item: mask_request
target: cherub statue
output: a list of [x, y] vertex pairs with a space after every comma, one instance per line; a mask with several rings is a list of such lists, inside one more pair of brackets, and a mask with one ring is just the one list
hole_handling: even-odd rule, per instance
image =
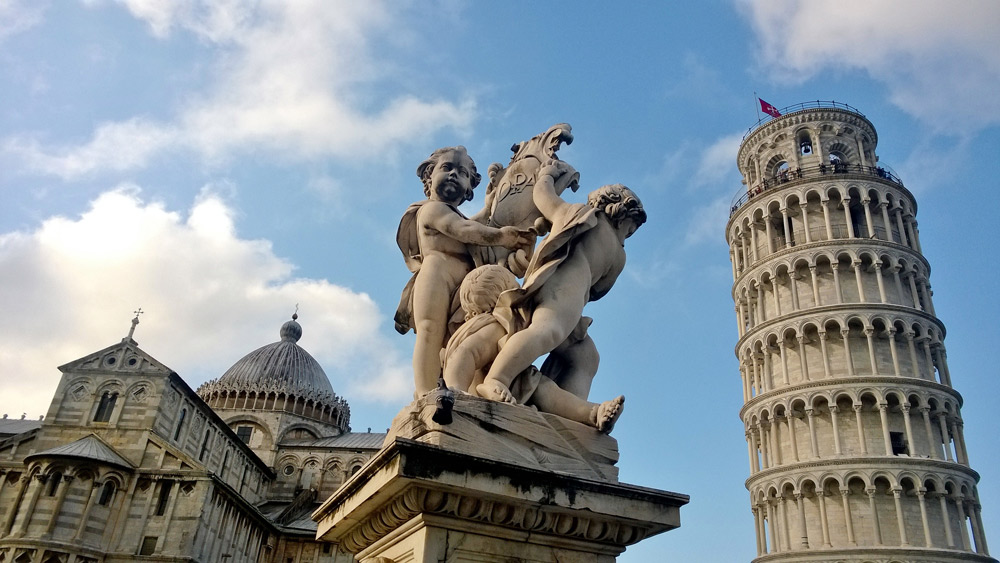
[[[517, 279], [509, 270], [497, 265], [483, 265], [470, 272], [462, 282], [459, 294], [466, 321], [452, 336], [442, 354], [444, 369], [444, 380], [449, 387], [475, 394], [483, 375], [500, 352], [507, 332], [502, 320], [493, 314], [498, 299], [503, 292], [519, 289]], [[508, 390], [515, 402], [537, 407], [539, 411], [549, 413], [592, 426], [602, 432], [610, 432], [623, 410], [624, 396], [600, 403], [591, 403], [561, 388], [551, 379], [545, 376], [533, 366], [529, 366], [508, 384]]]
[[638, 197], [627, 187], [616, 184], [601, 187], [588, 195], [588, 204], [570, 204], [554, 192], [560, 177], [576, 173], [565, 163], [552, 159], [540, 170], [533, 192], [533, 202], [552, 226], [552, 231], [537, 247], [528, 266], [523, 288], [505, 292], [497, 305], [497, 314], [509, 319], [509, 337], [488, 371], [484, 381], [475, 388], [480, 396], [507, 402], [517, 402], [510, 389], [511, 383], [539, 357], [560, 347], [574, 331], [579, 329], [585, 304], [603, 297], [611, 288], [625, 266], [624, 241], [646, 221], [646, 214]]
[[[556, 158], [556, 153], [563, 143], [571, 144], [573, 140], [572, 130], [569, 124], [561, 123], [552, 126], [545, 132], [512, 146], [513, 155], [506, 168], [495, 162], [489, 168], [490, 180], [486, 189], [485, 206], [471, 218], [492, 227], [513, 226], [523, 229], [532, 229], [539, 235], [545, 234], [549, 228], [542, 220], [542, 215], [533, 202], [532, 191], [541, 167], [550, 160]], [[523, 276], [531, 254], [531, 249], [513, 253], [502, 247], [482, 247], [476, 252], [477, 265], [492, 263], [505, 265], [519, 276]], [[567, 187], [576, 192], [579, 186], [578, 181], [579, 175], [562, 175], [555, 187], [556, 194], [561, 194]]]
[[512, 227], [493, 228], [466, 218], [456, 207], [471, 198], [481, 178], [472, 160], [462, 146], [437, 149], [416, 169], [428, 199], [411, 205], [404, 214], [397, 233], [397, 242], [413, 275], [404, 290], [395, 318], [397, 331], [404, 335], [411, 327], [416, 333], [413, 361], [416, 395], [420, 396], [434, 389], [441, 372], [440, 353], [448, 336], [448, 322], [451, 315], [454, 294], [462, 280], [474, 265], [467, 245], [485, 245], [516, 249], [533, 244], [534, 238], [529, 232]]

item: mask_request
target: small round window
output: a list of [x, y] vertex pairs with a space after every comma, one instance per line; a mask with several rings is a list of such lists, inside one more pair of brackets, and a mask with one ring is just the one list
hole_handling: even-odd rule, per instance
[[291, 465], [286, 465], [283, 470], [284, 475], [289, 476], [293, 474], [294, 472], [294, 467]]
[[116, 362], [116, 358], [114, 357], [108, 357], [105, 361], [106, 364], [109, 365], [114, 365]]

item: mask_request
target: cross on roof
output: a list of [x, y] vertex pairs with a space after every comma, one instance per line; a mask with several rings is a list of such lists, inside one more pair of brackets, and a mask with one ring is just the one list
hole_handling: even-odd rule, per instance
[[135, 316], [131, 322], [131, 327], [127, 337], [130, 341], [132, 338], [137, 324], [139, 324], [139, 316], [145, 312], [140, 307], [134, 312]]

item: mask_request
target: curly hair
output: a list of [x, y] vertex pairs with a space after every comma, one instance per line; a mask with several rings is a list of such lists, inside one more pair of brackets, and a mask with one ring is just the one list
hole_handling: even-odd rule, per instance
[[468, 159], [470, 163], [470, 189], [465, 195], [465, 201], [472, 200], [473, 196], [472, 190], [480, 184], [481, 180], [481, 176], [478, 172], [474, 162], [463, 145], [451, 147], [444, 147], [436, 150], [425, 160], [417, 167], [416, 173], [423, 183], [425, 196], [430, 198], [430, 177], [440, 157], [449, 152], [456, 152]]
[[624, 218], [632, 218], [635, 222], [637, 227], [646, 222], [647, 217], [641, 202], [635, 193], [627, 187], [621, 184], [613, 184], [603, 186], [591, 192], [588, 196], [588, 205], [604, 212], [616, 228]]
[[459, 291], [460, 301], [467, 320], [479, 314], [491, 312], [495, 307], [500, 294], [507, 290], [519, 288], [520, 286], [514, 274], [500, 265], [484, 265], [473, 270], [463, 279]]

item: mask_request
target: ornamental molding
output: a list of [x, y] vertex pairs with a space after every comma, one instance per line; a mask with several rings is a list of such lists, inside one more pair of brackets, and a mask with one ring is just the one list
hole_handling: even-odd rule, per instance
[[844, 314], [845, 321], [848, 316], [862, 318], [870, 322], [873, 318], [883, 316], [878, 313], [899, 313], [911, 317], [915, 321], [923, 320], [935, 326], [941, 333], [941, 341], [946, 337], [946, 329], [942, 321], [930, 313], [902, 305], [875, 303], [849, 303], [811, 307], [804, 311], [798, 311], [782, 315], [756, 324], [747, 331], [738, 341], [735, 348], [738, 358], [742, 360], [739, 353], [746, 344], [755, 338], [759, 338], [760, 334], [775, 330], [775, 327], [794, 320], [795, 325], [789, 324], [787, 328], [795, 328], [797, 332], [799, 327], [809, 322], [820, 324], [830, 319], [831, 314], [836, 313]]
[[621, 548], [636, 543], [658, 531], [652, 527], [601, 516], [595, 513], [583, 510], [571, 511], [553, 506], [524, 504], [486, 498], [473, 491], [445, 491], [424, 486], [414, 485], [397, 495], [391, 502], [369, 515], [345, 534], [339, 543], [351, 553], [357, 553], [372, 545], [418, 515], [429, 514], [494, 526], [517, 531], [576, 539], [589, 543], [598, 543]]
[[[853, 238], [839, 238], [819, 240], [808, 243], [798, 242], [790, 248], [779, 249], [762, 259], [758, 259], [749, 267], [745, 268], [734, 281], [733, 287], [737, 286], [747, 278], [759, 273], [773, 269], [773, 263], [783, 260], [794, 261], [798, 258], [806, 258], [809, 263], [814, 256], [827, 253], [837, 255], [846, 250], [853, 250], [856, 255], [866, 250], [874, 251], [877, 247], [880, 253], [885, 250], [896, 251], [900, 253], [898, 258], [906, 258], [920, 262], [928, 274], [924, 278], [929, 278], [930, 266], [928, 261], [921, 253], [906, 245], [881, 239], [876, 239], [855, 237]], [[817, 250], [822, 251], [806, 256], [796, 256]]]
[[861, 546], [854, 548], [825, 548], [811, 545], [810, 548], [762, 555], [752, 560], [752, 563], [814, 563], [818, 561], [844, 563], [996, 563], [996, 559], [989, 556], [968, 552], [938, 548], [920, 548], [893, 546]]
[[[949, 396], [957, 402], [959, 409], [963, 404], [963, 399], [957, 390], [939, 383], [920, 378], [889, 376], [857, 376], [851, 377], [834, 378], [818, 380], [769, 391], [756, 396], [746, 403], [740, 411], [741, 420], [745, 420], [746, 415], [755, 410], [768, 406], [784, 405], [793, 396], [808, 390], [822, 389], [830, 392], [831, 397], [849, 389], [862, 390], [875, 390], [885, 392], [908, 387], [928, 391], [936, 391]], [[945, 413], [951, 416], [955, 416], [950, 413]], [[940, 411], [931, 414], [939, 414]], [[809, 397], [800, 397], [804, 399]]]
[[880, 458], [869, 456], [845, 456], [834, 459], [830, 458], [786, 464], [761, 470], [745, 480], [745, 487], [750, 491], [754, 487], [760, 487], [762, 481], [801, 481], [803, 477], [811, 477], [818, 480], [830, 477], [830, 471], [841, 471], [839, 477], [853, 476], [863, 469], [869, 471], [888, 472], [898, 479], [904, 473], [912, 474], [919, 471], [938, 472], [934, 474], [940, 477], [943, 472], [972, 480], [974, 484], [979, 482], [980, 476], [976, 471], [967, 466], [943, 460], [894, 456], [884, 456]]

